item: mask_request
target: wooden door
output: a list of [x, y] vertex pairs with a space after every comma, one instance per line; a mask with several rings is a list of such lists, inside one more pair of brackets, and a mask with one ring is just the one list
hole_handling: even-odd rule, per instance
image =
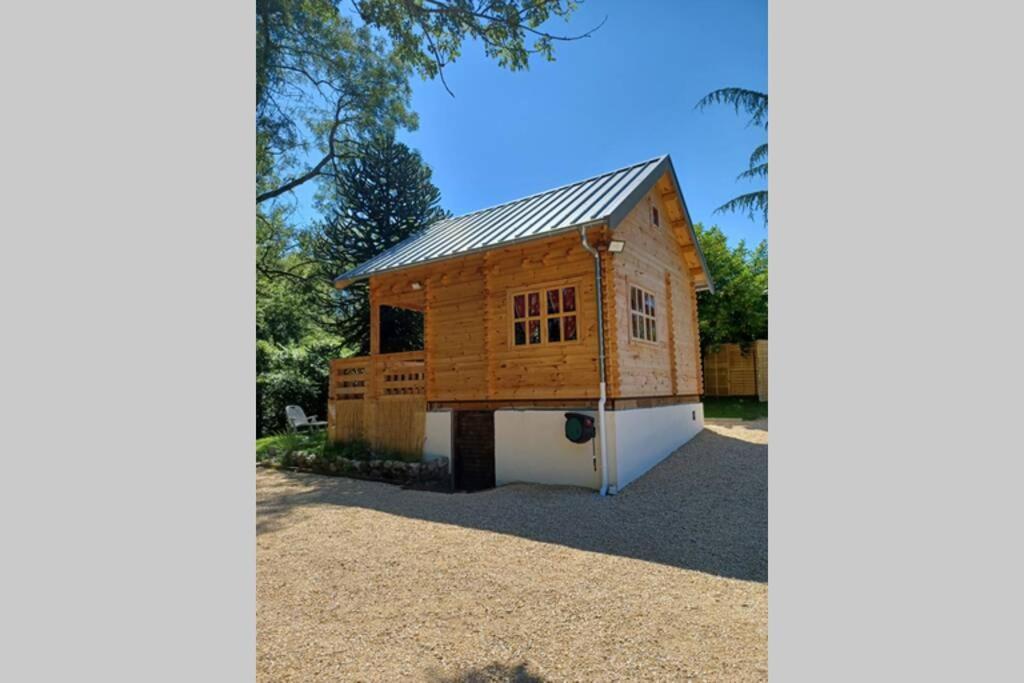
[[454, 482], [456, 490], [474, 491], [495, 487], [495, 450], [494, 411], [455, 411], [453, 415], [453, 428]]

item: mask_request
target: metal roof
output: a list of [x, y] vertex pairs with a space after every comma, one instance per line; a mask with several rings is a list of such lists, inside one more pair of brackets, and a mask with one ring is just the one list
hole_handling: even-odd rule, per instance
[[[613, 229], [668, 169], [678, 192], [678, 183], [668, 154], [659, 157], [570, 184], [492, 207], [436, 222], [355, 268], [338, 277], [337, 281], [353, 281], [383, 272], [467, 254], [566, 231], [593, 224], [606, 223]], [[698, 246], [698, 255], [706, 274], [708, 271]], [[687, 214], [687, 221], [692, 234], [692, 224]]]

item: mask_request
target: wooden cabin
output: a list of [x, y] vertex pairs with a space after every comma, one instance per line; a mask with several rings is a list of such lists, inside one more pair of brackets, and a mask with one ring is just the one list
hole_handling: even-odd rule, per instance
[[[336, 279], [339, 289], [368, 278], [371, 308], [371, 355], [332, 361], [328, 414], [330, 439], [366, 438], [379, 447], [412, 451], [427, 459], [449, 457], [456, 488], [471, 490], [514, 482], [577, 485], [615, 493], [703, 429], [701, 358], [698, 336], [696, 293], [713, 287], [670, 157], [664, 156], [470, 214], [439, 221]], [[423, 311], [424, 351], [381, 354], [380, 313], [382, 305]]]

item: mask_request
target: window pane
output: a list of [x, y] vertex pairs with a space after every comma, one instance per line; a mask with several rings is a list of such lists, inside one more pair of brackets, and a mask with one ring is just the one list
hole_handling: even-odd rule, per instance
[[561, 342], [560, 319], [556, 317], [553, 318], [549, 318], [547, 322], [548, 338], [548, 342]]
[[577, 336], [576, 325], [576, 316], [564, 316], [564, 337], [565, 341], [571, 341], [576, 340]]
[[644, 338], [650, 341], [651, 337], [651, 320], [648, 318], [644, 318]]
[[639, 318], [638, 314], [635, 313], [631, 314], [632, 335], [635, 339], [640, 337], [639, 326]]
[[562, 289], [563, 307], [563, 312], [572, 312], [576, 311], [575, 292], [575, 287], [567, 287]]
[[630, 294], [631, 310], [639, 310], [640, 307], [637, 303], [637, 299], [639, 292], [635, 287], [631, 287]]
[[516, 322], [514, 325], [514, 344], [518, 346], [526, 344], [526, 331], [524, 322]]
[[649, 314], [654, 317], [655, 314], [655, 297], [652, 295], [648, 295], [649, 303]]
[[539, 292], [532, 292], [528, 294], [528, 310], [529, 316], [540, 316], [540, 307]]
[[529, 320], [529, 344], [537, 344], [541, 342], [540, 320]]
[[514, 297], [514, 318], [525, 318], [525, 295], [518, 295]]
[[657, 341], [657, 329], [656, 320], [652, 319], [651, 322], [650, 341], [655, 342]]
[[547, 314], [554, 314], [559, 313], [559, 290], [555, 289], [556, 290], [548, 290], [546, 294], [547, 302]]

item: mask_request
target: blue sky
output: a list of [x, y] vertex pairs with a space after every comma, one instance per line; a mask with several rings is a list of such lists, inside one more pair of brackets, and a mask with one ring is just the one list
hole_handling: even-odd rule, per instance
[[746, 119], [721, 105], [699, 112], [693, 106], [707, 91], [731, 85], [767, 91], [767, 3], [763, 0], [586, 0], [566, 25], [558, 18], [547, 25], [552, 32], [579, 33], [608, 17], [604, 26], [589, 39], [556, 45], [556, 62], [532, 61], [529, 71], [511, 73], [485, 57], [479, 45], [464, 44], [463, 56], [444, 71], [454, 99], [439, 81], [414, 81], [412, 106], [421, 118], [419, 130], [400, 133], [400, 139], [419, 150], [433, 171], [444, 207], [459, 215], [663, 154], [671, 154], [693, 221], [720, 225], [733, 243], [742, 237], [751, 245], [768, 236], [763, 223], [740, 214], [713, 214], [713, 209], [740, 193], [760, 188], [763, 184], [735, 181], [755, 147], [767, 139], [764, 129], [746, 128]]
[[[578, 34], [608, 19], [590, 39], [556, 44], [556, 62], [533, 59], [528, 71], [510, 72], [486, 57], [478, 43], [464, 43], [462, 56], [444, 71], [454, 99], [438, 80], [413, 79], [412, 109], [420, 116], [417, 131], [399, 131], [399, 139], [419, 150], [433, 171], [433, 182], [441, 189], [443, 208], [462, 214], [556, 187], [666, 153], [671, 154], [693, 221], [721, 227], [732, 245], [742, 238], [751, 246], [768, 236], [763, 223], [741, 214], [713, 214], [714, 209], [734, 196], [763, 187], [763, 181], [737, 181], [735, 177], [747, 167], [752, 150], [767, 139], [764, 128], [747, 128], [747, 118], [722, 105], [699, 111], [693, 105], [710, 90], [733, 85], [767, 92], [767, 2], [763, 0], [585, 0], [567, 24], [556, 18], [544, 26], [553, 33]], [[295, 193], [296, 221], [301, 224], [315, 218], [312, 208], [313, 184], [308, 184]]]

